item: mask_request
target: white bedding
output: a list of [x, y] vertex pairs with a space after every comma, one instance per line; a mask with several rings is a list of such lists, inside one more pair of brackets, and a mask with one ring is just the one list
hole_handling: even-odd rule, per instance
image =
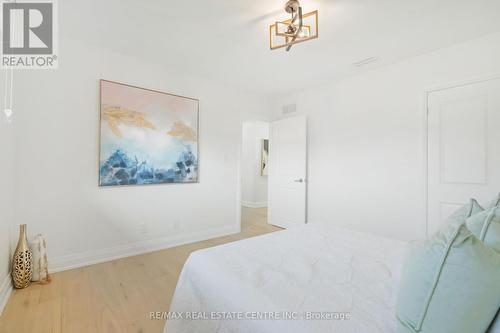
[[[185, 264], [177, 285], [170, 311], [177, 319], [168, 320], [164, 331], [168, 333], [203, 333], [207, 332], [229, 333], [299, 332], [312, 333], [331, 332], [390, 333], [396, 331], [395, 304], [402, 262], [406, 251], [406, 243], [320, 224], [310, 224], [295, 229], [277, 232], [192, 253]], [[322, 312], [329, 317], [335, 317], [335, 313], [348, 313], [350, 319], [305, 320], [299, 319], [277, 320], [255, 320], [255, 316], [284, 316], [299, 318], [311, 312]], [[233, 319], [219, 320], [224, 316], [245, 318], [242, 320]], [[187, 319], [188, 316], [199, 318], [197, 320]]]

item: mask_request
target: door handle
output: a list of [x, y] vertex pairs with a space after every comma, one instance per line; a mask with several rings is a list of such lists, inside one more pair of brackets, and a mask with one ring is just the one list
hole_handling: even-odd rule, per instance
[[295, 180], [294, 181], [294, 182], [303, 183], [304, 181], [304, 179], [300, 178]]

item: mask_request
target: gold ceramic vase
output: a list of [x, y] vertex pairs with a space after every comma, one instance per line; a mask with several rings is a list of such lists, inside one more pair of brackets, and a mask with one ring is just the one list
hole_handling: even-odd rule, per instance
[[18, 243], [16, 248], [12, 262], [12, 276], [14, 287], [18, 289], [29, 287], [33, 272], [32, 257], [32, 252], [28, 245], [27, 237], [26, 232], [26, 225], [20, 225], [20, 231]]

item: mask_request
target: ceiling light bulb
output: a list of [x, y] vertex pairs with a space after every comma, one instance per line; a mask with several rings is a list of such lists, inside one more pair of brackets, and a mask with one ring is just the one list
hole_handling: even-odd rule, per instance
[[294, 35], [297, 30], [297, 28], [294, 24], [290, 24], [287, 28], [286, 34], [293, 35]]
[[298, 32], [298, 37], [301, 38], [305, 38], [309, 37], [309, 33], [308, 30], [304, 29], [301, 29], [299, 33]]

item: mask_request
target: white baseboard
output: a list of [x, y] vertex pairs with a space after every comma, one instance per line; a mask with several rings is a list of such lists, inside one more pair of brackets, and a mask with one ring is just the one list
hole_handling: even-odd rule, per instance
[[86, 266], [114, 260], [160, 250], [181, 245], [237, 233], [241, 231], [240, 225], [232, 225], [223, 227], [180, 235], [142, 241], [101, 249], [52, 258], [49, 258], [49, 272], [52, 273]]
[[5, 307], [12, 292], [13, 288], [10, 274], [8, 274], [4, 279], [1, 284], [0, 287], [0, 315], [1, 315]]
[[267, 207], [267, 201], [259, 202], [255, 202], [243, 201], [241, 202], [242, 206], [250, 208], [260, 208]]

